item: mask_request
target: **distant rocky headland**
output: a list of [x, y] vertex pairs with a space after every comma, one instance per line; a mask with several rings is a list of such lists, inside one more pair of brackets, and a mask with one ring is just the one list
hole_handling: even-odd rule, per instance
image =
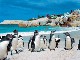
[[43, 26], [43, 25], [47, 26], [45, 25], [54, 26], [68, 27], [75, 27], [80, 26], [80, 10], [78, 9], [74, 10], [71, 10], [71, 12], [69, 12], [62, 14], [57, 15], [55, 14], [51, 15], [47, 14], [46, 16], [38, 16], [38, 18], [32, 18], [28, 20], [24, 21], [25, 20], [5, 20], [2, 22], [0, 24], [17, 24], [21, 27], [25, 27], [36, 26]]

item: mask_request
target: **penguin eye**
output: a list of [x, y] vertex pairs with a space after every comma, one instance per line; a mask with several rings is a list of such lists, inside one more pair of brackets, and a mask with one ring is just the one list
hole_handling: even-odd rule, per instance
[[24, 39], [22, 38], [21, 38], [22, 40]]

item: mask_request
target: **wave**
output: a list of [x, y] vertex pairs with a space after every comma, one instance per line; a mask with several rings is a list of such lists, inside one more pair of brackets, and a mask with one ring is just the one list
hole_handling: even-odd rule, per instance
[[[76, 27], [72, 28], [68, 29], [70, 30], [64, 31], [57, 31], [54, 33], [62, 33], [69, 32], [80, 31], [80, 29], [78, 28], [74, 28]], [[26, 36], [30, 36], [34, 34], [34, 32], [19, 32], [19, 35]], [[51, 31], [41, 31], [38, 33], [42, 35], [43, 34], [50, 34]], [[8, 34], [14, 34], [11, 32], [7, 32], [9, 33], [0, 33], [0, 36], [4, 36]], [[67, 29], [67, 28], [66, 27], [66, 29]]]

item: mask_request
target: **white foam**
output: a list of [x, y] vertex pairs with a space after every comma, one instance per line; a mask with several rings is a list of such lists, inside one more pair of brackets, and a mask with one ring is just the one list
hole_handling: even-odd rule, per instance
[[[77, 27], [70, 27], [69, 30], [65, 31], [57, 31], [54, 33], [61, 33], [70, 32], [79, 31], [80, 29]], [[34, 34], [34, 32], [19, 32], [19, 35], [26, 36], [30, 36]], [[50, 34], [52, 32], [50, 31], [40, 31], [39, 34]], [[7, 33], [0, 33], [0, 36], [4, 36], [8, 34], [14, 34], [11, 32]], [[66, 27], [66, 29], [67, 29], [67, 28]]]

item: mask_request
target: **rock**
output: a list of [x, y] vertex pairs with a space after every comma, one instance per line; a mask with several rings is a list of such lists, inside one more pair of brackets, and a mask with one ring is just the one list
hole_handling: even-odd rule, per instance
[[19, 24], [18, 23], [19, 27], [27, 27], [26, 24], [20, 23]]

